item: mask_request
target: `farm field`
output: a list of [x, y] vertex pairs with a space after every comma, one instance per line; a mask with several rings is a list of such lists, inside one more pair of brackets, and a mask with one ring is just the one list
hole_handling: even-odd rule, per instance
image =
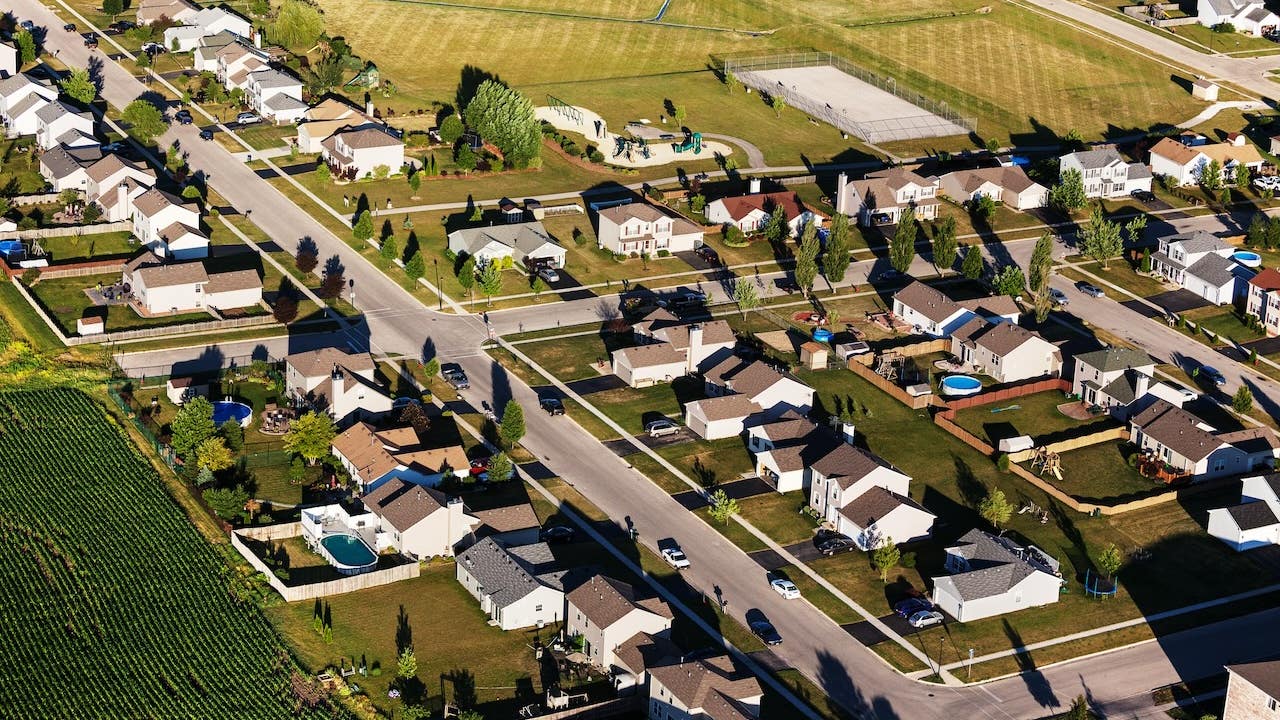
[[330, 717], [330, 709], [296, 710], [287, 690], [293, 666], [252, 597], [257, 589], [228, 568], [164, 491], [154, 471], [88, 396], [70, 389], [0, 393], [5, 444], [0, 453], [0, 578], [8, 591], [0, 596], [1, 652], [12, 661], [0, 668], [0, 706], [7, 717], [252, 717], [259, 718]]

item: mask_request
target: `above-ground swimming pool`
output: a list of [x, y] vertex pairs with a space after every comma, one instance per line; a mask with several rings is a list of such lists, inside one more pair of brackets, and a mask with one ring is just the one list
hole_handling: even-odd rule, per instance
[[813, 332], [813, 339], [818, 342], [827, 342], [831, 341], [833, 334], [831, 330], [824, 328], [816, 328]]
[[952, 375], [943, 379], [940, 384], [942, 394], [948, 396], [965, 396], [975, 394], [982, 389], [982, 382], [972, 376], [962, 375]]
[[1253, 268], [1259, 267], [1262, 262], [1261, 256], [1257, 253], [1250, 251], [1242, 251], [1233, 252], [1232, 259], [1238, 263], [1246, 267]]
[[368, 571], [377, 565], [377, 556], [360, 538], [349, 534], [332, 534], [324, 536], [319, 543], [327, 553], [335, 569], [340, 573], [350, 575]]
[[22, 260], [25, 256], [25, 249], [21, 240], [6, 240], [0, 242], [0, 255], [6, 259], [15, 260]]
[[249, 427], [252, 414], [252, 408], [244, 403], [229, 401], [213, 401], [213, 421], [215, 425], [220, 426], [229, 420], [237, 421], [242, 427]]

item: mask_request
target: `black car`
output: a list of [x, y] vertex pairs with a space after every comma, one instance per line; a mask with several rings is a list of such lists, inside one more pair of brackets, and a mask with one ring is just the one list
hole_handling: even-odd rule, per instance
[[554, 416], [565, 414], [565, 408], [562, 401], [557, 398], [544, 398], [540, 400], [540, 407], [550, 415]]
[[909, 618], [919, 612], [925, 612], [933, 609], [933, 604], [929, 601], [925, 599], [917, 597], [913, 597], [902, 600], [894, 605], [894, 610], [896, 614], [904, 618]]
[[1131, 196], [1140, 202], [1145, 203], [1149, 203], [1153, 202], [1157, 199], [1154, 193], [1150, 191], [1137, 189], [1131, 192]]
[[73, 23], [67, 23], [63, 25], [63, 30], [69, 32], [74, 32], [77, 30], [77, 26]]
[[845, 552], [851, 552], [858, 549], [856, 544], [852, 539], [845, 537], [840, 538], [834, 538], [824, 541], [818, 545], [819, 552], [824, 556], [831, 556]]
[[118, 32], [124, 32], [136, 28], [136, 23], [121, 20], [112, 24], [108, 27]]
[[177, 112], [174, 117], [176, 121], [183, 125], [188, 125], [193, 123], [193, 117], [189, 110], [183, 109]]
[[541, 531], [539, 536], [541, 541], [548, 542], [570, 542], [574, 539], [576, 532], [573, 528], [561, 525], [556, 525], [545, 528]]
[[1220, 371], [1211, 366], [1205, 365], [1201, 365], [1198, 370], [1197, 375], [1205, 378], [1210, 382], [1217, 386], [1225, 386], [1227, 381]]
[[770, 646], [778, 645], [782, 643], [782, 638], [774, 626], [768, 620], [758, 620], [750, 623], [750, 628], [753, 634], [757, 636], [761, 641]]
[[442, 367], [441, 376], [456, 390], [468, 389], [470, 387], [468, 378], [464, 370], [460, 366], [454, 365]]
[[83, 35], [85, 48], [96, 49], [98, 46], [97, 36], [93, 33], [85, 33]]
[[200, 131], [200, 136], [202, 140], [209, 141], [213, 140], [214, 136], [214, 132], [210, 129], [204, 129]]
[[695, 254], [706, 262], [712, 265], [720, 265], [720, 259], [717, 252], [709, 246], [704, 245], [699, 247], [695, 250]]

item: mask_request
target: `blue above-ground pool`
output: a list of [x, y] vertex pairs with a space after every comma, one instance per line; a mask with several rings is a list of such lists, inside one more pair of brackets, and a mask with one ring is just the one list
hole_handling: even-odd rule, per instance
[[25, 249], [21, 240], [6, 240], [0, 242], [0, 256], [7, 260], [22, 260], [25, 256]]
[[831, 330], [824, 328], [816, 328], [813, 332], [813, 339], [818, 342], [828, 342], [832, 339], [833, 335]]
[[320, 541], [321, 545], [328, 554], [335, 569], [340, 573], [350, 575], [368, 571], [377, 565], [377, 555], [359, 538], [351, 534], [339, 533], [324, 536]]
[[1255, 252], [1242, 250], [1232, 253], [1232, 259], [1236, 262], [1246, 267], [1253, 268], [1259, 267], [1262, 262], [1261, 256]]
[[943, 379], [940, 384], [942, 394], [948, 396], [964, 396], [976, 394], [982, 389], [982, 383], [976, 378], [966, 375], [952, 375]]
[[232, 401], [217, 401], [212, 403], [213, 407], [213, 421], [215, 425], [219, 426], [232, 419], [245, 428], [249, 426], [252, 414], [252, 408], [244, 403]]

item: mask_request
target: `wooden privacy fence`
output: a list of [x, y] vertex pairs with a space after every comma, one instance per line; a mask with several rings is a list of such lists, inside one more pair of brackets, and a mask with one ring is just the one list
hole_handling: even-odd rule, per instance
[[[1077, 437], [1043, 445], [1047, 451], [1061, 453], [1105, 442], [1128, 439], [1129, 435], [1126, 429], [1122, 427], [1110, 427]], [[1014, 453], [1010, 453], [1010, 461], [1016, 463], [1024, 462], [1034, 456], [1036, 450], [1032, 449]]]
[[421, 571], [419, 563], [411, 562], [394, 567], [344, 577], [329, 581], [296, 586], [287, 585], [258, 557], [245, 544], [242, 537], [265, 542], [301, 535], [301, 523], [295, 522], [261, 528], [247, 528], [231, 532], [231, 544], [254, 569], [264, 574], [271, 586], [288, 602], [292, 602], [359, 590], [418, 577]]
[[847, 368], [904, 404], [913, 409], [922, 409], [939, 402], [932, 394], [913, 396], [890, 381], [881, 376], [858, 360], [859, 356], [853, 356], [848, 361]]
[[0, 232], [0, 240], [25, 239], [58, 237], [101, 234], [119, 232], [132, 231], [134, 225], [129, 221], [119, 221], [86, 225], [75, 225]]
[[1065, 393], [1071, 391], [1071, 383], [1061, 378], [1049, 378], [1018, 384], [1002, 386], [967, 397], [945, 400], [945, 406], [952, 412], [1052, 390], [1058, 390]]
[[[122, 273], [126, 262], [120, 259], [107, 259], [98, 261], [92, 261], [63, 265], [56, 265], [40, 268], [40, 279], [53, 279], [113, 273]], [[10, 275], [20, 275], [26, 270], [22, 269], [10, 269]]]

